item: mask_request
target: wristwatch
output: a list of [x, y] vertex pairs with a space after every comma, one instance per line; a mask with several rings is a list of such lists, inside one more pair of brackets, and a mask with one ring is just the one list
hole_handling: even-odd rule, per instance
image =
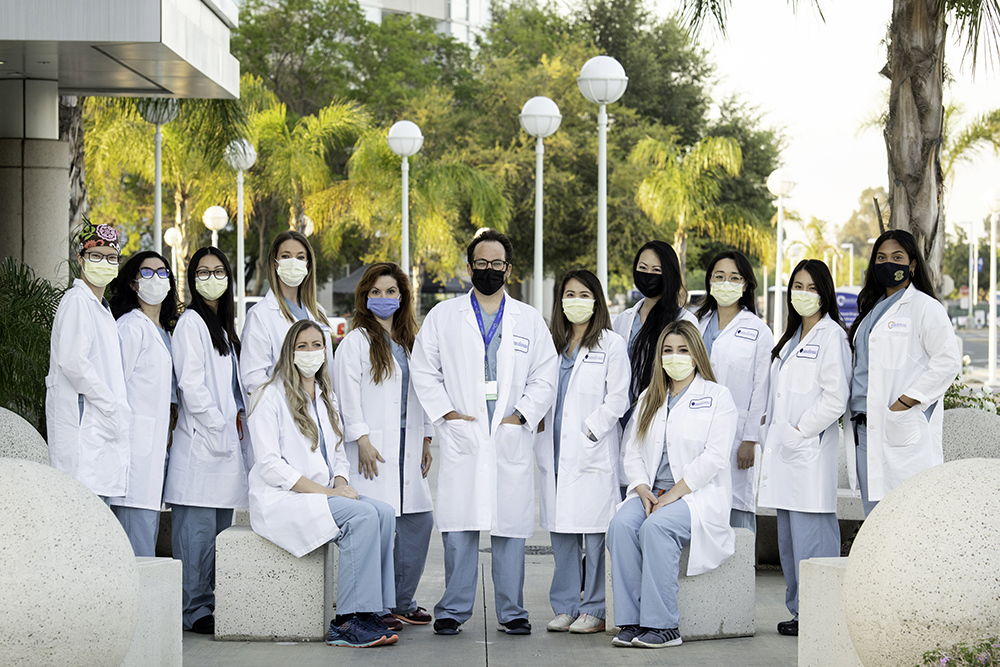
[[513, 416], [517, 418], [522, 426], [526, 423], [526, 418], [516, 409], [514, 409], [512, 413]]

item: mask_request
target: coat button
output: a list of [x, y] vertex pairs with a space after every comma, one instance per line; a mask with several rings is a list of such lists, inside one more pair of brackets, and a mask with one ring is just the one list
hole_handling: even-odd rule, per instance
[[770, 453], [771, 452], [771, 448], [767, 448], [766, 451], [768, 453]]
[[781, 397], [781, 393], [777, 393], [777, 398], [780, 398]]

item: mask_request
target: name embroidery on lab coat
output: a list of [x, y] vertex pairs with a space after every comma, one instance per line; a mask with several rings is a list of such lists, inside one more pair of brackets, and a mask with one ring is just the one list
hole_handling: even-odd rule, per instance
[[745, 339], [751, 341], [756, 341], [759, 335], [759, 330], [751, 328], [745, 328], [741, 327], [736, 330], [735, 335], [736, 337]]
[[605, 359], [605, 352], [601, 351], [591, 351], [585, 355], [584, 360], [583, 358], [584, 363], [589, 363], [600, 364], [604, 363]]
[[796, 354], [796, 358], [807, 359], [817, 359], [820, 347], [819, 345], [809, 344], [800, 348]]
[[711, 408], [713, 401], [712, 397], [702, 397], [704, 398], [692, 399], [689, 403], [689, 409], [702, 409]]
[[896, 318], [887, 321], [885, 325], [885, 331], [892, 333], [909, 333], [911, 320], [908, 318]]
[[515, 351], [523, 353], [528, 353], [529, 349], [529, 342], [527, 338], [522, 336], [514, 335], [513, 338], [513, 343]]

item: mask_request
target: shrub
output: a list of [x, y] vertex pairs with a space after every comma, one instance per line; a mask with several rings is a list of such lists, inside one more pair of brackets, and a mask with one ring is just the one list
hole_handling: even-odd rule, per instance
[[1000, 640], [995, 636], [980, 641], [972, 646], [962, 643], [943, 650], [927, 651], [923, 657], [923, 665], [938, 667], [993, 667], [1000, 666]]

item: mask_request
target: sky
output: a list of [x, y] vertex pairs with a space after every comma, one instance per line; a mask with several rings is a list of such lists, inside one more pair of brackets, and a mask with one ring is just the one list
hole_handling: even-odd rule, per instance
[[[886, 62], [884, 40], [892, 6], [892, 0], [822, 0], [824, 22], [809, 0], [801, 0], [795, 13], [786, 0], [734, 0], [729, 15], [728, 39], [722, 38], [712, 24], [707, 24], [698, 39], [716, 65], [718, 78], [713, 98], [719, 100], [734, 92], [764, 113], [764, 123], [784, 129], [788, 144], [781, 157], [797, 184], [787, 204], [807, 221], [813, 216], [829, 222], [833, 230], [848, 220], [864, 188], [887, 185], [885, 143], [879, 130], [857, 131], [863, 120], [886, 105], [889, 81], [878, 74]], [[998, 67], [989, 64], [982, 47], [974, 78], [969, 58], [963, 66], [963, 47], [954, 41], [952, 32], [946, 47], [946, 60], [956, 81], [945, 91], [945, 101], [954, 100], [965, 106], [964, 120], [1000, 106]], [[975, 161], [957, 168], [954, 185], [946, 195], [948, 223], [974, 221], [980, 235], [987, 212], [982, 197], [989, 187], [1000, 187], [1000, 160], [989, 147]], [[661, 16], [678, 10], [680, 0], [653, 0], [652, 5]]]

